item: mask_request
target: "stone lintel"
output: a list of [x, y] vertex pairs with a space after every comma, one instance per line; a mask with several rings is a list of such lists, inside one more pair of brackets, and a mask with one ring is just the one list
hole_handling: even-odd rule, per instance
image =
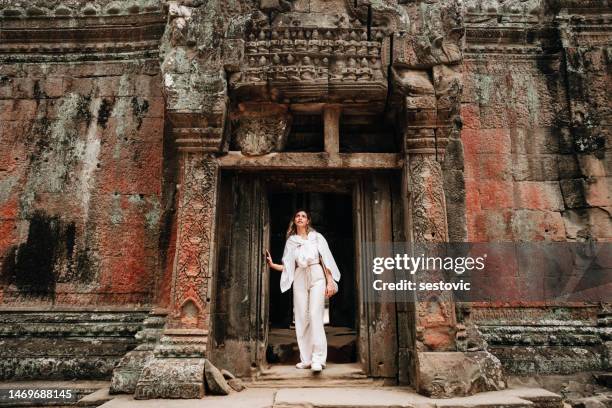
[[287, 152], [281, 153], [271, 153], [259, 156], [248, 156], [236, 151], [231, 151], [227, 154], [218, 158], [219, 167], [227, 169], [234, 168], [250, 168], [262, 170], [270, 169], [305, 170], [328, 169], [360, 169], [364, 170], [389, 169], [400, 169], [403, 163], [399, 154], [393, 153], [338, 153], [337, 158], [333, 158], [327, 153], [291, 153]]

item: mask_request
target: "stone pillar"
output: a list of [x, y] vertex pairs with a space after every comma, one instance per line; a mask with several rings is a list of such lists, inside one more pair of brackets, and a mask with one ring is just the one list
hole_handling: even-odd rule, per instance
[[[406, 227], [410, 241], [416, 244], [442, 243], [448, 241], [448, 234], [445, 199], [441, 163], [443, 159], [447, 140], [443, 127], [439, 129], [437, 103], [434, 86], [430, 80], [428, 71], [403, 71], [402, 77], [407, 93], [404, 101], [403, 124], [403, 135], [405, 159], [404, 163], [403, 182]], [[454, 304], [448, 294], [427, 292], [427, 299], [416, 298], [416, 315], [417, 351], [447, 351], [455, 349], [455, 322]], [[433, 277], [443, 279], [443, 275]]]
[[[456, 130], [455, 126], [460, 104], [461, 78], [455, 68], [439, 65], [427, 70], [397, 70], [395, 76], [404, 96], [401, 122], [403, 130], [404, 151], [405, 155], [402, 188], [404, 199], [405, 228], [411, 242], [415, 244], [439, 244], [448, 242], [448, 229], [442, 165], [446, 147], [451, 132]], [[458, 341], [465, 336], [465, 329], [456, 320], [455, 303], [451, 292], [442, 291], [416, 292], [414, 312], [414, 322], [416, 330], [416, 357], [413, 371], [416, 377], [413, 382], [418, 392], [436, 398], [446, 398], [505, 388], [505, 383], [499, 360], [484, 349], [464, 353]], [[414, 276], [429, 281], [448, 280], [442, 271], [428, 271], [426, 276]], [[432, 246], [427, 256], [445, 256], [444, 248]]]
[[341, 111], [341, 106], [337, 105], [326, 105], [323, 109], [324, 137], [324, 151], [330, 155], [330, 157], [339, 155], [340, 140], [339, 142], [339, 130]]
[[210, 324], [210, 299], [211, 271], [214, 264], [214, 240], [218, 171], [217, 161], [212, 153], [206, 153], [195, 147], [184, 147], [181, 152], [179, 181], [177, 239], [174, 270], [173, 269], [171, 303], [163, 334], [154, 350], [154, 358], [145, 365], [136, 386], [135, 399], [170, 398], [200, 398], [204, 396], [204, 371], [206, 348]]

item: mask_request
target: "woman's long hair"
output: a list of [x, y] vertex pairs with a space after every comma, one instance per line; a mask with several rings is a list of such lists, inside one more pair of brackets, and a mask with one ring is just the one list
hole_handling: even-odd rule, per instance
[[309, 211], [308, 211], [304, 209], [298, 209], [294, 214], [289, 223], [289, 224], [286, 235], [286, 239], [293, 235], [297, 235], [297, 227], [294, 222], [296, 216], [299, 212], [303, 212], [306, 214], [308, 222], [309, 222], [307, 226], [306, 227], [306, 232], [308, 233], [312, 230], [314, 230], [311, 225], [311, 217]]

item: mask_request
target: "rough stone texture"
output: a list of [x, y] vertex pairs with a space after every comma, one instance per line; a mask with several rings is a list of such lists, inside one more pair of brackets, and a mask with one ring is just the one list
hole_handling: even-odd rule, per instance
[[197, 398], [201, 398], [205, 395], [204, 378], [204, 372], [205, 360], [198, 358], [170, 358], [161, 360], [154, 359], [145, 365], [140, 376], [134, 395], [134, 399], [179, 398], [186, 399]]
[[[610, 241], [612, 229], [609, 182], [609, 130], [610, 104], [601, 87], [610, 82], [609, 60], [606, 49], [609, 39], [590, 24], [609, 12], [601, 2], [560, 1], [556, 9], [547, 1], [507, 2], [473, 0], [466, 3], [466, 45], [464, 59], [464, 87], [462, 106], [466, 215], [469, 241]], [[572, 373], [605, 367], [607, 328], [597, 325], [597, 308], [548, 307], [541, 305], [525, 305], [479, 306], [475, 322], [489, 344], [489, 350], [501, 359], [506, 372], [526, 375]], [[511, 263], [496, 269], [507, 290], [519, 291], [541, 271], [534, 270], [526, 275]], [[492, 40], [500, 37], [502, 29], [509, 30], [505, 41]], [[498, 18], [495, 31], [489, 25], [496, 14]], [[556, 23], [560, 29], [549, 29]]]
[[[120, 54], [129, 44], [119, 42], [113, 50], [87, 48], [88, 54], [70, 39], [75, 30], [81, 29], [81, 40], [96, 41], [104, 29], [112, 32], [129, 11], [120, 4], [115, 12], [108, 2], [86, 5], [49, 3], [48, 7], [29, 7], [27, 2], [2, 2], [3, 29], [12, 29], [13, 36], [3, 40], [4, 48], [1, 56], [0, 103], [0, 223], [2, 231], [0, 242], [0, 267], [2, 279], [0, 302], [6, 306], [49, 305], [83, 307], [88, 304], [105, 305], [136, 305], [150, 303], [154, 292], [153, 282], [157, 269], [161, 211], [162, 138], [164, 101], [161, 95], [159, 66], [152, 58], [164, 19], [156, 2], [135, 4], [131, 34], [142, 36], [144, 47], [130, 55]], [[69, 15], [70, 30], [57, 24], [30, 37], [31, 44], [25, 46], [21, 40], [24, 34], [35, 27], [45, 27], [45, 15]], [[44, 40], [50, 32], [58, 34], [53, 53], [42, 55], [48, 47], [36, 48], [36, 41]], [[102, 15], [100, 28], [85, 29], [89, 15]], [[27, 15], [28, 24], [10, 17]], [[148, 32], [143, 32], [143, 18], [151, 24]], [[151, 13], [145, 18], [140, 12]], [[107, 17], [116, 14], [124, 17]]]
[[[461, 136], [464, 148], [468, 235], [469, 241], [600, 240], [609, 241], [611, 228], [610, 207], [609, 177], [603, 167], [611, 160], [607, 158], [609, 137], [609, 103], [601, 88], [610, 82], [605, 40], [594, 30], [583, 28], [598, 17], [604, 3], [593, 2], [579, 10], [576, 3], [563, 1], [557, 14], [545, 11], [546, 1], [499, 3], [473, 0], [467, 4], [466, 25], [468, 29], [464, 66], [464, 91], [462, 101], [463, 130]], [[487, 17], [496, 13], [501, 16], [497, 27], [506, 27], [514, 33], [502, 44], [483, 43], [485, 36], [497, 36], [501, 31], [487, 32]], [[593, 228], [586, 217], [576, 220], [574, 208], [583, 213], [601, 210], [607, 215], [602, 229]], [[555, 20], [562, 24], [558, 32], [545, 28]], [[534, 33], [531, 38], [520, 37], [520, 33]], [[536, 228], [528, 228], [526, 224], [534, 224]], [[571, 18], [578, 13], [581, 18]]]
[[505, 380], [499, 360], [491, 354], [485, 351], [459, 353], [455, 352], [420, 352], [418, 356], [418, 386], [419, 392], [433, 398], [449, 398], [455, 396], [466, 396], [481, 392], [499, 390], [506, 388]]
[[165, 316], [161, 315], [156, 315], [152, 313], [143, 322], [143, 329], [135, 335], [136, 340], [140, 343], [135, 349], [127, 353], [118, 363], [114, 368], [109, 391], [111, 394], [122, 393], [134, 393], [142, 370], [154, 357], [153, 351], [156, 343], [159, 339], [161, 335], [161, 330], [165, 322]]
[[[367, 146], [381, 146], [403, 164], [399, 205], [393, 204], [393, 223], [402, 224], [406, 239], [418, 242], [473, 241], [612, 241], [612, 200], [610, 193], [609, 12], [605, 0], [535, 0], [221, 1], [0, 1], [0, 304], [2, 320], [16, 317], [7, 310], [30, 308], [2, 332], [2, 378], [104, 378], [123, 353], [112, 380], [111, 392], [136, 392], [137, 398], [203, 396], [203, 363], [207, 351], [216, 265], [217, 190], [221, 187], [218, 156], [240, 149], [245, 157], [283, 151], [289, 138], [308, 137], [310, 119], [332, 108], [340, 122], [321, 126], [340, 138], [329, 146], [369, 153], [359, 142], [371, 127], [380, 128]], [[383, 344], [398, 344], [399, 381], [414, 384], [420, 368], [445, 356], [430, 351], [463, 351], [443, 364], [492, 351], [510, 373], [557, 373], [609, 369], [611, 344], [609, 316], [604, 305], [520, 303], [476, 305], [470, 313], [457, 312], [453, 298], [439, 294], [408, 308], [394, 310], [391, 320], [371, 322], [373, 328], [397, 321], [398, 338], [384, 338]], [[456, 387], [458, 393], [474, 392], [503, 382], [491, 356], [481, 370]], [[548, 272], [536, 268], [523, 275], [515, 260], [497, 270], [506, 283], [504, 290], [521, 291], [521, 283]], [[422, 381], [421, 390], [449, 395], [455, 381], [449, 372], [446, 385], [433, 378]], [[126, 322], [91, 312], [90, 308], [126, 308]], [[167, 312], [167, 319], [139, 323], [153, 306]], [[225, 353], [262, 347], [227, 341]], [[338, 133], [347, 123], [365, 133], [354, 138]], [[254, 362], [238, 352], [227, 359], [242, 359], [248, 371]], [[337, 152], [320, 152], [330, 164]], [[298, 132], [292, 132], [293, 118], [299, 116]], [[48, 309], [58, 312], [56, 320], [49, 319]]]
[[235, 391], [240, 392], [246, 389], [247, 388], [242, 381], [242, 380], [235, 378], [233, 379], [228, 380], [228, 385]]
[[206, 382], [207, 389], [211, 394], [216, 395], [228, 395], [231, 391], [232, 387], [229, 385], [221, 371], [214, 366], [209, 360], [207, 360], [204, 367], [204, 371]]
[[114, 367], [124, 354], [136, 346], [135, 333], [141, 329], [145, 312], [65, 312], [32, 311], [28, 312], [2, 312], [0, 316], [0, 380], [19, 379], [97, 379], [108, 378]]

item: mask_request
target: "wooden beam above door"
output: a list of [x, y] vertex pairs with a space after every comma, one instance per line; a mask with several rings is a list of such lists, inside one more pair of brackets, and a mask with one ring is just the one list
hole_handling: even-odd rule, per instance
[[322, 152], [318, 153], [292, 152], [271, 153], [258, 156], [247, 156], [238, 151], [231, 151], [226, 155], [218, 157], [219, 166], [227, 169], [256, 169], [260, 170], [275, 169], [300, 170], [345, 169], [400, 169], [403, 163], [399, 153], [341, 153], [331, 156], [327, 153]]

